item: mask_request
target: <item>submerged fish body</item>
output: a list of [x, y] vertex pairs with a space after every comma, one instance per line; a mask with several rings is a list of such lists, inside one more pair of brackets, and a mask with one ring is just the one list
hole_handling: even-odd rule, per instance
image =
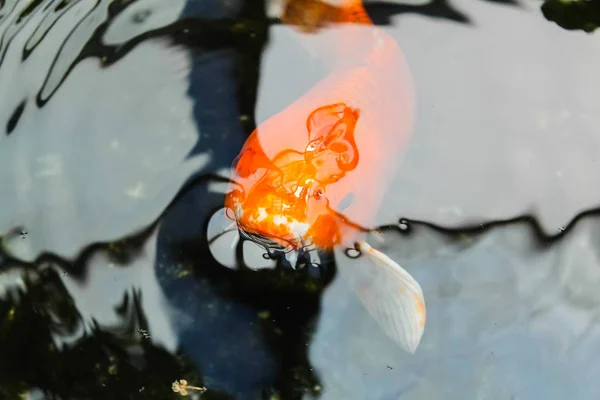
[[240, 233], [255, 239], [266, 247], [273, 246], [296, 252], [318, 247], [339, 253], [340, 249], [353, 247], [364, 253], [366, 265], [346, 267], [340, 264], [340, 270], [384, 332], [409, 352], [414, 352], [420, 342], [425, 322], [425, 306], [420, 285], [395, 262], [365, 242], [366, 234], [373, 222], [412, 132], [414, 116], [414, 95], [407, 64], [394, 39], [372, 25], [360, 2], [350, 0], [345, 6], [335, 7], [313, 0], [291, 0], [282, 19], [285, 23], [303, 26], [310, 31], [326, 22], [359, 22], [357, 26], [332, 28], [325, 32], [330, 48], [327, 53], [332, 61], [332, 72], [304, 95], [279, 113], [263, 123], [251, 134], [234, 163], [233, 184], [226, 196], [225, 205], [228, 217], [236, 222]]

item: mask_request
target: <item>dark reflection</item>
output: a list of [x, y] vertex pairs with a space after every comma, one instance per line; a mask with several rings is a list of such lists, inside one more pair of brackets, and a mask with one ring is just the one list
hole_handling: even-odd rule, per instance
[[460, 239], [464, 238], [464, 235], [473, 235], [477, 236], [485, 234], [492, 230], [500, 227], [525, 226], [531, 231], [532, 236], [536, 241], [540, 249], [548, 247], [555, 244], [565, 237], [568, 233], [575, 229], [576, 225], [584, 219], [600, 217], [600, 207], [596, 207], [579, 213], [567, 224], [559, 229], [556, 233], [552, 234], [545, 232], [536, 216], [527, 214], [508, 219], [502, 220], [480, 222], [453, 228], [444, 227], [424, 221], [414, 220], [403, 218], [396, 224], [379, 226], [378, 230], [385, 231], [395, 231], [404, 235], [413, 235], [412, 226], [423, 226], [446, 235]]
[[[188, 14], [174, 22], [165, 26], [147, 31], [122, 44], [110, 45], [104, 43], [103, 38], [113, 21], [134, 2], [98, 2], [97, 7], [105, 6], [108, 16], [105, 20], [98, 20], [91, 10], [86, 18], [91, 19], [98, 25], [96, 29], [90, 32], [90, 37], [78, 52], [73, 53], [73, 49], [69, 45], [70, 37], [77, 37], [75, 30], [62, 46], [37, 96], [37, 102], [40, 107], [47, 102], [79, 62], [90, 57], [99, 59], [103, 67], [107, 67], [120, 60], [139, 44], [148, 39], [167, 36], [176, 44], [188, 45], [203, 53], [219, 50], [224, 51], [236, 51], [235, 58], [244, 63], [244, 68], [240, 67], [234, 72], [241, 77], [240, 97], [243, 112], [252, 105], [252, 110], [246, 114], [249, 120], [245, 123], [252, 123], [253, 108], [258, 74], [259, 59], [266, 39], [268, 20], [257, 10], [261, 10], [260, 4], [255, 3], [242, 9], [242, 14], [237, 17], [231, 16], [218, 19], [208, 18], [202, 15]], [[37, 37], [37, 42], [28, 43], [23, 52], [23, 61], [27, 58], [47, 33], [47, 31], [41, 34], [36, 31], [30, 38]], [[59, 2], [54, 14], [46, 15], [55, 19], [45, 27], [48, 31], [60, 17], [76, 4], [75, 2], [58, 13]], [[223, 71], [222, 78], [218, 80], [218, 74], [211, 75], [218, 81], [224, 81], [227, 72]], [[72, 62], [64, 64], [67, 57], [72, 58]], [[205, 58], [199, 58], [197, 62], [204, 63]], [[227, 82], [231, 86], [236, 82]], [[191, 78], [192, 86], [195, 78]]]
[[[581, 30], [590, 33], [596, 30], [600, 24], [600, 0], [575, 0], [571, 1], [555, 0], [545, 0], [541, 6], [541, 10], [545, 18], [568, 30]], [[398, 14], [413, 13], [435, 18], [445, 19], [461, 23], [470, 24], [471, 20], [467, 14], [456, 8], [448, 0], [433, 0], [424, 4], [418, 5], [390, 3], [383, 1], [370, 2], [365, 6], [375, 25], [391, 25], [391, 17]], [[515, 0], [482, 0], [489, 2], [519, 7], [519, 3]]]
[[[364, 7], [368, 13], [373, 24], [378, 25], [393, 25], [391, 18], [396, 15], [407, 14], [417, 14], [429, 17], [443, 19], [465, 24], [472, 24], [468, 14], [456, 8], [451, 1], [445, 0], [433, 0], [429, 1], [424, 4], [409, 4], [393, 1], [369, 1], [365, 2]], [[513, 6], [518, 6], [517, 0], [481, 0], [485, 1]], [[299, 3], [312, 3], [312, 0], [300, 0]], [[273, 23], [277, 24], [281, 21], [273, 20]]]
[[[59, 50], [54, 62], [47, 75], [45, 81], [37, 95], [37, 104], [41, 107], [46, 103], [79, 62], [90, 57], [98, 58], [105, 68], [121, 59], [138, 44], [153, 37], [170, 36], [174, 43], [192, 45], [204, 52], [214, 50], [235, 51], [236, 64], [244, 67], [235, 67], [238, 78], [239, 103], [243, 124], [249, 134], [253, 129], [253, 115], [261, 53], [267, 39], [267, 32], [269, 25], [282, 23], [278, 20], [264, 16], [264, 2], [233, 2], [237, 7], [227, 7], [219, 2], [212, 2], [210, 7], [191, 0], [183, 18], [167, 26], [147, 31], [122, 44], [109, 46], [101, 41], [114, 19], [135, 2], [101, 1], [82, 19], [95, 23], [95, 29], [89, 29], [89, 37], [80, 49], [75, 51], [70, 45], [72, 41], [78, 40], [82, 32], [76, 27]], [[446, 0], [434, 0], [425, 4], [416, 5], [381, 2], [368, 3], [364, 6], [375, 25], [390, 25], [392, 15], [412, 13], [464, 23], [471, 23], [468, 15], [456, 9]], [[598, 25], [598, 1], [578, 1], [565, 3], [551, 0], [544, 3], [542, 9], [546, 18], [556, 22], [567, 29], [583, 29], [591, 32]], [[63, 2], [51, 2], [46, 7], [54, 7], [44, 17], [41, 24], [32, 33], [23, 50], [23, 61], [27, 59], [57, 21], [65, 15], [77, 2]], [[13, 25], [3, 33], [0, 39], [0, 66], [12, 41], [42, 1], [29, 2], [15, 19]], [[513, 0], [494, 0], [509, 5], [517, 5]], [[100, 19], [96, 15], [105, 9], [107, 19]], [[134, 15], [137, 23], [141, 22], [139, 13]], [[13, 2], [12, 7], [18, 7], [19, 2]], [[230, 8], [237, 12], [231, 13]], [[71, 61], [65, 62], [68, 57]]]
[[[380, 1], [366, 2], [365, 7], [374, 25], [392, 25], [392, 16], [406, 14], [418, 14], [433, 18], [443, 19], [465, 24], [473, 24], [468, 14], [452, 5], [449, 0], [432, 0], [422, 4], [404, 4], [396, 2]], [[569, 30], [581, 30], [590, 33], [600, 26], [600, 0], [576, 0], [572, 1], [552, 0], [545, 0], [541, 6], [541, 10], [545, 18], [556, 23], [563, 28]], [[481, 0], [493, 3], [519, 7], [519, 2], [515, 0]], [[274, 24], [281, 23], [275, 19]]]
[[[24, 279], [24, 288], [11, 290], [0, 303], [0, 392], [4, 398], [14, 398], [32, 388], [39, 388], [47, 393], [48, 398], [76, 398], [105, 399], [118, 394], [126, 398], [165, 398], [172, 393], [171, 384], [177, 379], [186, 379], [190, 385], [207, 386], [206, 398], [268, 398], [276, 393], [283, 398], [300, 398], [301, 393], [317, 392], [320, 384], [307, 358], [306, 349], [313, 332], [322, 292], [335, 276], [335, 265], [322, 254], [323, 265], [318, 276], [311, 276], [309, 266], [301, 264], [296, 271], [279, 264], [275, 269], [255, 271], [243, 268], [235, 271], [220, 267], [211, 256], [206, 240], [200, 237], [172, 244], [164, 253], [171, 257], [157, 266], [162, 283], [174, 304], [186, 309], [199, 323], [182, 337], [183, 353], [173, 355], [145, 340], [151, 335], [140, 302], [141, 293], [134, 291], [124, 294], [122, 304], [114, 310], [121, 322], [113, 326], [95, 326], [77, 342], [62, 349], [56, 347], [51, 335], [63, 337], [75, 334], [82, 328], [82, 320], [71, 297], [59, 278], [60, 267], [50, 262], [41, 262], [31, 266]], [[412, 236], [434, 231], [442, 235], [446, 242], [458, 246], [467, 246], [498, 229], [527, 227], [538, 243], [539, 251], [551, 249], [569, 235], [582, 220], [600, 218], [600, 207], [579, 214], [556, 235], [544, 234], [536, 217], [525, 215], [508, 220], [485, 222], [449, 229], [422, 221], [402, 219], [396, 224], [378, 227], [382, 232], [393, 231], [403, 236]], [[0, 269], [4, 275], [11, 270], [12, 262], [2, 254]], [[122, 251], [134, 259], [135, 255], [125, 246]], [[131, 356], [132, 347], [142, 350]], [[242, 265], [240, 243], [237, 250]]]
[[[202, 365], [202, 370], [215, 386], [236, 394], [240, 398], [269, 398], [269, 394], [276, 394], [286, 399], [298, 399], [307, 393], [318, 394], [319, 381], [308, 359], [307, 351], [312, 338], [320, 306], [322, 292], [335, 276], [332, 262], [325, 253], [317, 276], [311, 273], [312, 266], [301, 262], [297, 270], [286, 267], [280, 258], [275, 269], [255, 271], [244, 267], [234, 270], [223, 268], [213, 258], [205, 240], [190, 240], [189, 242], [176, 244], [167, 254], [174, 254], [173, 262], [162, 267], [163, 285], [174, 305], [184, 308], [199, 322], [181, 337], [182, 346]], [[237, 246], [238, 264], [243, 266], [242, 253], [243, 241]]]
[[24, 110], [25, 109], [26, 101], [22, 101], [15, 109], [13, 113], [9, 119], [6, 125], [6, 134], [7, 136], [11, 134], [17, 125]]
[[[61, 348], [56, 347], [54, 337], [64, 337], [84, 328], [81, 318], [71, 297], [62, 283], [56, 271], [48, 266], [26, 274], [24, 289], [11, 292], [8, 300], [0, 300], [0, 397], [4, 399], [18, 399], [34, 388], [42, 391], [47, 399], [173, 398], [172, 382], [184, 378], [191, 383], [202, 384], [202, 378], [184, 355], [173, 355], [156, 346], [141, 333], [147, 330], [146, 318], [140, 306], [140, 294], [135, 292], [126, 295], [121, 311], [120, 325], [105, 327], [94, 322], [79, 339]], [[227, 399], [231, 397], [214, 390], [208, 398]]]
[[44, 0], [34, 0], [30, 2], [29, 2], [25, 9], [20, 13], [16, 21], [17, 25], [19, 23], [36, 9], [43, 1]]
[[408, 4], [400, 4], [381, 1], [370, 3], [365, 5], [366, 10], [368, 11], [375, 25], [388, 25], [392, 24], [391, 18], [395, 15], [410, 13], [422, 15], [435, 18], [446, 19], [455, 22], [466, 24], [471, 24], [471, 21], [467, 14], [457, 9], [447, 0], [432, 0], [425, 4], [418, 5]]
[[[181, 196], [166, 213], [158, 231], [156, 271], [161, 286], [171, 305], [189, 317], [193, 321], [178, 331], [178, 339], [182, 350], [203, 373], [208, 391], [202, 396], [207, 396], [213, 389], [227, 392], [239, 399], [272, 398], [276, 396], [292, 399], [301, 398], [302, 394], [313, 389], [317, 381], [308, 362], [307, 351], [311, 329], [319, 308], [319, 296], [325, 284], [314, 278], [283, 268], [257, 274], [250, 270], [232, 271], [217, 264], [209, 252], [203, 224], [207, 224], [213, 210], [223, 205], [225, 195], [208, 189], [207, 185], [194, 185]], [[229, 168], [247, 136], [256, 127], [253, 118], [261, 53], [267, 39], [268, 22], [264, 12], [264, 4], [233, 2], [227, 6], [219, 2], [192, 2], [186, 6], [183, 17], [194, 21], [192, 32], [174, 36], [175, 40], [190, 46], [197, 61], [192, 64], [188, 94], [194, 101], [194, 117], [197, 123], [200, 139], [190, 155], [209, 153], [212, 159], [206, 170]], [[218, 15], [219, 21], [210, 21]], [[212, 25], [214, 30], [206, 31]]]
[[[12, 266], [28, 269], [47, 264], [55, 265], [75, 279], [85, 282], [89, 271], [89, 262], [92, 257], [99, 254], [103, 254], [117, 266], [125, 267], [138, 257], [151, 234], [161, 222], [166, 213], [176, 204], [190, 192], [200, 187], [204, 187], [210, 182], [230, 183], [230, 180], [213, 174], [205, 174], [196, 176], [189, 180], [161, 214], [146, 228], [120, 239], [113, 241], [92, 243], [82, 249], [74, 259], [65, 259], [51, 252], [44, 252], [38, 255], [33, 262], [26, 262], [5, 253], [0, 249], [0, 271], [3, 267]], [[27, 230], [23, 227], [19, 227], [0, 236], [0, 242], [16, 236], [24, 239], [27, 235]]]
[[569, 30], [581, 30], [590, 33], [596, 30], [600, 24], [600, 1], [596, 0], [575, 0], [571, 1], [553, 0], [546, 0], [541, 7], [543, 14], [549, 21], [553, 21], [563, 28]]

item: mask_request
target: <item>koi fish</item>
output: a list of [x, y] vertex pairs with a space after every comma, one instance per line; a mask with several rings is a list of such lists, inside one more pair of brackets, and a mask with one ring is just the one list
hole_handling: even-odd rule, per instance
[[281, 19], [286, 24], [300, 26], [301, 31], [312, 32], [326, 24], [351, 23], [358, 25], [327, 30], [328, 40], [327, 54], [332, 63], [332, 72], [304, 95], [279, 113], [258, 126], [245, 143], [233, 165], [232, 183], [225, 198], [226, 215], [235, 223], [240, 234], [269, 249], [277, 249], [287, 252], [302, 252], [317, 248], [335, 252], [336, 258], [344, 256], [344, 249], [353, 248], [365, 256], [363, 262], [338, 263], [340, 272], [351, 285], [367, 310], [387, 335], [410, 353], [416, 351], [424, 331], [426, 312], [422, 289], [415, 279], [396, 262], [367, 243], [365, 238], [373, 222], [412, 132], [414, 117], [414, 98], [410, 75], [403, 55], [393, 38], [374, 27], [360, 1], [350, 0], [338, 7], [315, 0], [290, 0]]

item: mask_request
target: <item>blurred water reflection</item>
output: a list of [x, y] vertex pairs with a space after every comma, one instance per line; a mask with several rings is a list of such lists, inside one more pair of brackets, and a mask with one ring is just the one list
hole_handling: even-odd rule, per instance
[[[504, 225], [488, 230], [447, 233], [410, 221], [403, 234], [389, 232], [383, 247], [421, 282], [428, 304], [428, 323], [420, 350], [410, 357], [384, 336], [342, 279], [336, 279], [334, 262], [323, 254], [321, 269], [295, 271], [283, 268], [233, 270], [216, 263], [202, 235], [210, 216], [223, 202], [222, 188], [211, 174], [224, 176], [255, 122], [263, 122], [311, 87], [325, 72], [318, 54], [311, 50], [314, 40], [271, 22], [260, 4], [250, 6], [240, 1], [48, 1], [5, 1], [0, 8], [0, 120], [6, 129], [0, 138], [0, 394], [8, 398], [30, 391], [30, 398], [176, 398], [170, 383], [181, 378], [208, 389], [203, 398], [298, 398], [316, 396], [325, 399], [519, 398], [592, 399], [600, 397], [599, 365], [594, 356], [599, 344], [597, 286], [600, 280], [597, 252], [597, 217], [589, 215], [558, 241], [540, 242], [528, 222]], [[404, 49], [414, 74], [418, 97], [417, 129], [395, 184], [378, 217], [379, 224], [395, 223], [401, 216], [452, 226], [517, 215], [534, 210], [544, 230], [557, 232], [580, 210], [596, 205], [600, 194], [595, 183], [595, 155], [600, 146], [595, 134], [599, 114], [597, 36], [565, 31], [543, 19], [537, 4], [459, 1], [372, 7], [374, 21], [393, 21], [387, 29]]]

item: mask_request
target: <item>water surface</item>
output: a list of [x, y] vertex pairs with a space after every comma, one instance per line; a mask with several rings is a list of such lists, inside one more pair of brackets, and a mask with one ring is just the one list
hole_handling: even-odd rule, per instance
[[596, 399], [600, 393], [595, 377], [600, 373], [597, 287], [600, 277], [597, 252], [598, 216], [583, 212], [598, 205], [596, 157], [600, 147], [596, 132], [600, 113], [598, 35], [566, 30], [544, 18], [537, 2], [457, 1], [369, 6], [374, 20], [394, 36], [405, 53], [414, 76], [418, 111], [415, 133], [377, 222], [386, 227], [384, 250], [411, 272], [424, 288], [429, 321], [418, 353], [409, 356], [382, 333], [338, 274], [333, 258], [321, 253], [321, 268], [294, 270], [265, 261], [251, 246], [222, 250], [218, 260], [238, 260], [254, 268], [234, 270], [221, 265], [208, 248], [205, 235], [208, 220], [223, 202], [223, 178], [253, 126], [284, 108], [324, 76], [325, 66], [309, 47], [310, 38], [292, 34], [259, 4], [239, 1], [3, 1], [0, 10], [0, 184], [0, 392], [5, 398], [68, 399], [179, 398], [170, 387], [177, 378], [208, 389], [202, 399], [565, 399]]

